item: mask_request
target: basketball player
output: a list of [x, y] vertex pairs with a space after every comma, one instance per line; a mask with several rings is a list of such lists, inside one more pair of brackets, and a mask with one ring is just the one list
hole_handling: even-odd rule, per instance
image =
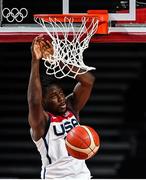
[[29, 114], [28, 118], [31, 129], [31, 135], [33, 140], [36, 145], [39, 152], [41, 156], [42, 164], [41, 178], [44, 179], [75, 180], [86, 180], [90, 179], [90, 172], [86, 165], [84, 160], [79, 160], [74, 158], [69, 155], [66, 149], [65, 144], [65, 138], [68, 132], [74, 127], [79, 125], [79, 113], [86, 103], [90, 96], [91, 92], [94, 82], [94, 76], [88, 72], [84, 74], [75, 76], [78, 82], [73, 91], [68, 97], [65, 97], [63, 90], [58, 84], [51, 84], [47, 87], [42, 87], [40, 77], [40, 62], [43, 56], [48, 55], [54, 53], [51, 45], [48, 41], [44, 41], [43, 36], [37, 36], [33, 41], [31, 49], [32, 53], [31, 71], [29, 83], [28, 88], [28, 94]]

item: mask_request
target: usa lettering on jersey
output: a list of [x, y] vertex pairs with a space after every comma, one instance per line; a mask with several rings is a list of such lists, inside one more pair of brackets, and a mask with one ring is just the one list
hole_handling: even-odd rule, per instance
[[53, 127], [54, 132], [56, 136], [60, 136], [66, 134], [67, 133], [73, 128], [79, 125], [78, 121], [74, 118], [72, 118], [68, 121], [62, 121], [62, 123], [54, 124]]

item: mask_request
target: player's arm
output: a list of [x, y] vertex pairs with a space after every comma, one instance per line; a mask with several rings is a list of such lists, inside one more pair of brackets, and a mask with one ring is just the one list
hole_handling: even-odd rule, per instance
[[39, 37], [41, 36], [35, 38], [32, 44], [32, 45], [31, 49], [32, 53], [31, 70], [28, 88], [28, 97], [27, 95], [28, 101], [29, 111], [28, 120], [30, 125], [32, 129], [32, 135], [34, 140], [37, 140], [41, 138], [39, 137], [42, 137], [45, 131], [46, 122], [47, 118], [47, 114], [44, 111], [42, 105], [42, 89], [40, 79], [40, 61], [42, 57], [42, 53], [41, 49], [44, 45], [42, 44], [43, 40], [43, 37]]
[[95, 79], [95, 77], [89, 72], [86, 73], [81, 75], [77, 75], [76, 78], [76, 79], [78, 82], [75, 87], [72, 94], [67, 98], [70, 99], [71, 105], [74, 111], [78, 114], [80, 111], [84, 106], [88, 100], [91, 94], [91, 93]]

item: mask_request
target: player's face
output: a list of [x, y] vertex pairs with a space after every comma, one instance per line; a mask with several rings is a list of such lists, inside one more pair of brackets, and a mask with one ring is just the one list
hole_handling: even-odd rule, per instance
[[62, 114], [66, 112], [66, 105], [65, 96], [63, 91], [62, 88], [56, 85], [51, 85], [51, 87], [49, 87], [47, 98], [48, 107], [51, 112], [55, 114]]

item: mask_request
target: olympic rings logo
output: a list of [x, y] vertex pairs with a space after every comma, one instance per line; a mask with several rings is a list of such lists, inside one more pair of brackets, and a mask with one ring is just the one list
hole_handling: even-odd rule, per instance
[[22, 8], [19, 10], [16, 8], [12, 8], [11, 10], [8, 8], [4, 8], [2, 11], [2, 16], [7, 19], [7, 21], [11, 23], [11, 22], [15, 21], [18, 22], [22, 22], [24, 18], [26, 18], [28, 14], [28, 12], [26, 8]]

